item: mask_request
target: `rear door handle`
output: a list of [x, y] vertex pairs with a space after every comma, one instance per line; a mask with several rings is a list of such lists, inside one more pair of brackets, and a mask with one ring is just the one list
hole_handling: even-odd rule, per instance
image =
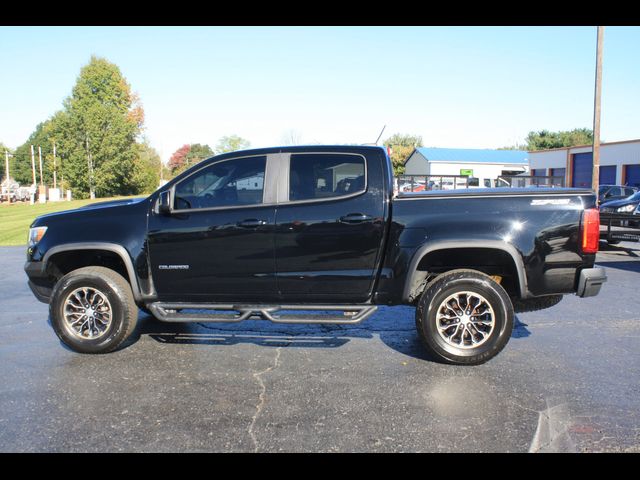
[[372, 217], [369, 215], [358, 213], [351, 213], [347, 215], [340, 217], [340, 222], [345, 223], [353, 224], [367, 222], [372, 220]]
[[262, 220], [254, 219], [247, 219], [237, 223], [237, 226], [243, 228], [256, 228], [261, 226], [266, 225], [267, 222]]

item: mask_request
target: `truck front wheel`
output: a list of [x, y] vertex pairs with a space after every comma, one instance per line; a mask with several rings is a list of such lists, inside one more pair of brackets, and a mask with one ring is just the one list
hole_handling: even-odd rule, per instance
[[120, 274], [108, 268], [91, 266], [78, 269], [68, 273], [58, 281], [53, 291], [50, 306], [50, 316], [53, 329], [62, 342], [74, 351], [82, 353], [106, 353], [115, 350], [128, 338], [135, 328], [138, 314], [138, 309], [135, 303], [130, 285]]
[[513, 328], [514, 309], [507, 292], [489, 276], [476, 270], [457, 269], [440, 275], [428, 285], [419, 302], [416, 312], [416, 324], [419, 335], [428, 352], [437, 360], [452, 364], [465, 365], [477, 365], [487, 361], [499, 353], [509, 341]]

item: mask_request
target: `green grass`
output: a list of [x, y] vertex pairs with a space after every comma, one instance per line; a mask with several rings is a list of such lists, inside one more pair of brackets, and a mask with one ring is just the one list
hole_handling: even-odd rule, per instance
[[7, 246], [26, 245], [28, 235], [29, 227], [33, 220], [39, 215], [77, 208], [88, 204], [93, 203], [116, 199], [133, 198], [131, 197], [114, 197], [112, 198], [107, 198], [66, 201], [54, 202], [48, 202], [44, 204], [37, 203], [34, 205], [19, 202], [11, 204], [4, 202], [0, 204], [0, 246]]

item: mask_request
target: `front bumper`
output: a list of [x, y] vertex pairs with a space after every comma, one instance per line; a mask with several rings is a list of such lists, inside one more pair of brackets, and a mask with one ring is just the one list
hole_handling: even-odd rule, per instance
[[578, 283], [578, 288], [576, 294], [580, 297], [587, 297], [594, 296], [598, 294], [603, 283], [607, 282], [607, 277], [604, 268], [598, 267], [588, 268], [581, 270]]
[[43, 271], [43, 266], [42, 262], [35, 262], [27, 261], [24, 266], [24, 269], [28, 277], [28, 285], [36, 298], [43, 303], [49, 304], [52, 291], [52, 286], [49, 278], [45, 271]]

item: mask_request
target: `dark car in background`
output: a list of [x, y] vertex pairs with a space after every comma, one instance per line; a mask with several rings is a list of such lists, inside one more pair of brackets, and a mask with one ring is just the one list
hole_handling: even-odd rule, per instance
[[632, 195], [622, 199], [605, 202], [600, 205], [601, 223], [601, 239], [606, 241], [610, 244], [617, 244], [623, 241], [640, 241], [640, 192], [637, 192]]
[[600, 185], [598, 191], [598, 203], [600, 204], [611, 201], [624, 199], [639, 191], [635, 187], [616, 185]]
[[640, 192], [635, 193], [622, 199], [604, 202], [600, 206], [600, 213], [617, 214], [626, 214], [630, 216], [630, 223], [634, 224], [630, 226], [640, 227], [640, 211], [639, 207], [640, 203]]

